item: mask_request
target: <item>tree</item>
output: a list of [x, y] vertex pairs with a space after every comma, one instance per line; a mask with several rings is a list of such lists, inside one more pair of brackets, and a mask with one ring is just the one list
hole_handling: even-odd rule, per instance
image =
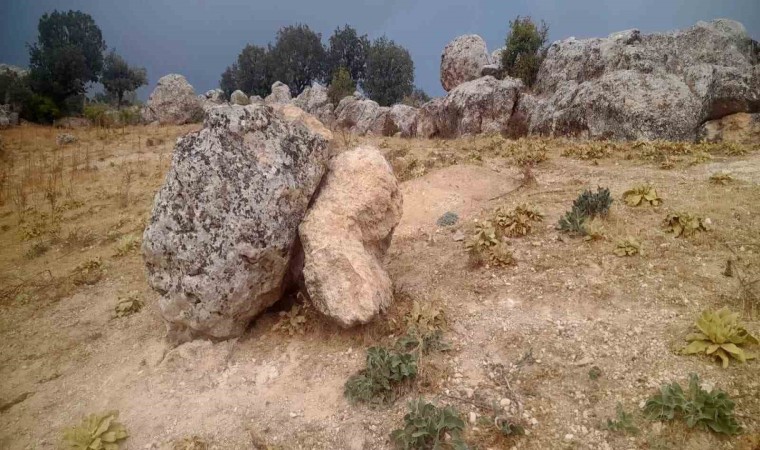
[[269, 93], [271, 85], [273, 82], [271, 75], [270, 64], [270, 58], [266, 48], [248, 44], [241, 52], [237, 60], [237, 69], [235, 77], [236, 83], [236, 88], [241, 90], [249, 95], [257, 95], [264, 97]]
[[38, 25], [38, 41], [29, 47], [30, 57], [30, 84], [35, 93], [51, 97], [58, 105], [62, 105], [67, 97], [85, 94], [87, 83], [97, 81], [103, 67], [103, 53], [106, 48], [101, 31], [91, 16], [80, 11], [54, 12], [41, 16]]
[[238, 69], [236, 63], [233, 63], [232, 66], [228, 66], [222, 74], [219, 86], [224, 93], [227, 98], [230, 98], [231, 94], [237, 89], [237, 83], [236, 78]]
[[382, 106], [389, 106], [400, 101], [407, 95], [412, 93], [414, 86], [414, 64], [408, 51], [385, 37], [381, 37], [373, 42], [368, 53], [366, 72], [363, 87], [365, 92]]
[[134, 91], [140, 87], [148, 84], [146, 68], [131, 67], [123, 58], [112, 50], [105, 58], [103, 72], [101, 77], [101, 81], [106, 91], [115, 96], [117, 100], [117, 107], [120, 108], [125, 93]]
[[334, 73], [332, 80], [328, 89], [328, 96], [329, 100], [333, 105], [337, 106], [341, 99], [352, 94], [356, 88], [356, 83], [351, 77], [348, 70], [344, 67], [339, 67]]
[[327, 55], [328, 66], [327, 69], [327, 75], [331, 80], [339, 68], [346, 68], [352, 80], [359, 81], [364, 80], [366, 65], [367, 55], [370, 45], [370, 41], [366, 35], [359, 36], [355, 29], [346, 24], [343, 29], [337, 28], [333, 34], [329, 39], [329, 49]]
[[505, 49], [502, 53], [502, 67], [508, 76], [519, 78], [528, 86], [532, 86], [536, 79], [538, 71], [546, 53], [546, 45], [549, 27], [542, 21], [540, 27], [529, 17], [523, 17], [517, 16], [515, 20], [510, 22], [510, 30], [507, 36]]
[[287, 26], [280, 29], [277, 34], [276, 43], [270, 50], [273, 80], [281, 81], [289, 86], [293, 95], [297, 95], [307, 87], [311, 85], [312, 81], [324, 79], [326, 53], [321, 41], [321, 35], [314, 32], [306, 25], [299, 24], [294, 26]]
[[429, 101], [430, 101], [429, 95], [425, 93], [422, 89], [415, 87], [411, 94], [407, 95], [402, 99], [402, 103], [406, 105], [418, 108]]

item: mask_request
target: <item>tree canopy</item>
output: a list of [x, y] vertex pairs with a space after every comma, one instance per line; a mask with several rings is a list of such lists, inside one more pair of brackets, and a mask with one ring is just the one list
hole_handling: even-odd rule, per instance
[[67, 97], [84, 94], [88, 83], [97, 81], [104, 64], [103, 52], [107, 48], [101, 31], [91, 16], [80, 11], [70, 11], [64, 12], [54, 11], [49, 14], [44, 14], [38, 22], [38, 41], [30, 46], [30, 83], [33, 90], [38, 93], [50, 97], [58, 104], [63, 104]]
[[546, 44], [549, 29], [545, 22], [541, 22], [540, 26], [533, 22], [532, 17], [523, 17], [517, 16], [515, 20], [510, 22], [510, 30], [506, 38], [506, 46], [502, 54], [502, 67], [508, 76], [519, 78], [528, 86], [533, 85], [546, 52]]
[[117, 107], [121, 106], [125, 93], [134, 91], [140, 87], [147, 84], [147, 74], [146, 69], [142, 68], [132, 67], [119, 55], [112, 50], [105, 58], [103, 72], [101, 77], [101, 81], [106, 91], [115, 96], [117, 100]]
[[314, 81], [323, 79], [325, 72], [326, 53], [321, 41], [321, 35], [313, 31], [306, 25], [298, 24], [298, 25], [282, 27], [278, 32], [276, 42], [269, 52], [272, 59], [272, 71], [273, 79], [284, 83], [290, 87], [292, 95], [298, 95]]
[[363, 80], [365, 74], [367, 55], [370, 45], [370, 41], [366, 35], [359, 36], [356, 30], [348, 25], [346, 25], [342, 28], [337, 28], [329, 39], [329, 48], [327, 52], [327, 59], [328, 63], [327, 72], [328, 79], [332, 79], [336, 71], [341, 67], [346, 69], [351, 79], [359, 82]]
[[412, 94], [414, 87], [414, 64], [408, 51], [391, 40], [381, 37], [373, 42], [368, 53], [366, 73], [363, 87], [368, 96], [383, 106], [389, 106], [400, 101], [406, 96]]

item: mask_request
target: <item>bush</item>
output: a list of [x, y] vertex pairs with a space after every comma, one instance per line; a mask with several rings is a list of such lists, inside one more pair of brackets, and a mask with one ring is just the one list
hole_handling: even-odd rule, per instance
[[339, 67], [333, 75], [332, 80], [328, 89], [328, 97], [330, 102], [337, 107], [338, 104], [344, 97], [352, 95], [356, 88], [355, 82], [352, 80], [348, 70], [344, 67]]
[[515, 20], [510, 22], [510, 30], [506, 39], [506, 47], [502, 54], [501, 66], [508, 76], [522, 79], [525, 84], [530, 87], [534, 84], [541, 64], [546, 54], [546, 45], [549, 27], [542, 21], [539, 27], [530, 17], [523, 17], [517, 16]]
[[558, 222], [557, 229], [571, 234], [583, 236], [587, 235], [586, 223], [588, 219], [592, 219], [598, 216], [606, 216], [609, 212], [610, 207], [613, 201], [608, 188], [604, 188], [598, 187], [596, 194], [587, 188], [574, 202], [571, 210], [567, 212]]
[[406, 450], [423, 449], [466, 449], [467, 445], [463, 442], [462, 435], [465, 424], [458, 411], [450, 406], [440, 408], [421, 399], [409, 401], [409, 411], [404, 417], [404, 427], [393, 431], [391, 437], [398, 448]]
[[397, 352], [380, 347], [372, 347], [367, 350], [366, 361], [366, 368], [349, 379], [344, 386], [344, 394], [350, 401], [374, 404], [381, 404], [393, 402], [396, 397], [394, 388], [398, 384], [406, 380], [414, 378], [417, 374], [417, 360], [413, 354], [402, 352]]
[[107, 105], [102, 103], [90, 103], [84, 107], [83, 115], [95, 125], [101, 127], [110, 127], [115, 125], [114, 115], [108, 114], [111, 108]]

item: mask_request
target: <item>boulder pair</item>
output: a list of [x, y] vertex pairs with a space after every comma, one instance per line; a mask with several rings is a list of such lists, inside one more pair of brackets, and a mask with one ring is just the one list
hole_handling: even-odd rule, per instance
[[301, 114], [284, 114], [266, 105], [222, 105], [208, 109], [203, 129], [179, 139], [165, 183], [156, 196], [151, 220], [144, 233], [143, 248], [149, 283], [161, 296], [158, 307], [168, 324], [170, 339], [181, 342], [198, 337], [225, 339], [241, 335], [251, 320], [279, 300], [288, 286], [302, 277], [314, 307], [344, 327], [368, 322], [392, 302], [391, 282], [383, 266], [383, 259], [401, 215], [402, 201], [398, 183], [388, 163], [375, 147], [354, 148], [329, 159], [329, 134], [321, 133]]

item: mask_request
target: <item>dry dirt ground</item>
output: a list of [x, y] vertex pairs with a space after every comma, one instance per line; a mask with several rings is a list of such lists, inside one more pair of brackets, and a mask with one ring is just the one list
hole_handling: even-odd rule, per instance
[[[57, 146], [55, 128], [25, 126], [0, 133], [5, 149], [0, 182], [0, 449], [58, 449], [62, 430], [92, 412], [117, 410], [130, 435], [122, 449], [158, 449], [194, 435], [214, 449], [392, 449], [389, 432], [401, 426], [407, 400], [418, 396], [458, 408], [469, 423], [465, 437], [473, 448], [706, 449], [756, 448], [760, 424], [760, 364], [757, 360], [723, 369], [708, 357], [680, 355], [685, 336], [702, 310], [726, 306], [743, 313], [746, 326], [759, 335], [757, 292], [741, 283], [760, 278], [760, 151], [732, 156], [718, 151], [710, 157], [676, 148], [659, 153], [646, 146], [629, 145], [588, 160], [571, 156], [568, 149], [598, 148], [599, 144], [557, 140], [508, 142], [494, 137], [448, 141], [360, 139], [383, 148], [403, 182], [404, 212], [387, 259], [397, 298], [390, 310], [373, 324], [345, 332], [307, 310], [303, 334], [290, 335], [272, 329], [279, 317], [277, 308], [257, 319], [242, 338], [220, 343], [197, 341], [170, 348], [153, 292], [146, 285], [139, 249], [141, 233], [168, 164], [175, 139], [196, 127], [136, 127], [123, 130], [73, 130], [78, 142]], [[403, 332], [403, 318], [414, 301], [434, 304], [446, 313], [445, 337], [452, 349], [422, 360], [420, 379], [393, 405], [377, 408], [349, 404], [342, 394], [345, 381], [363, 367], [366, 347], [389, 344]], [[685, 385], [689, 373], [698, 373], [705, 385], [719, 387], [735, 399], [737, 416], [745, 429], [743, 435], [728, 438], [684, 426], [682, 422], [656, 423], [643, 418], [639, 407], [661, 384], [675, 380]], [[497, 206], [509, 206], [531, 203], [546, 216], [530, 235], [509, 241], [517, 264], [508, 268], [471, 267], [464, 244], [453, 237], [471, 234], [475, 221], [487, 218]], [[615, 199], [609, 217], [596, 224], [600, 239], [588, 240], [560, 235], [554, 224], [584, 188], [609, 187]], [[713, 230], [678, 239], [660, 227], [668, 211], [691, 211], [711, 220]], [[653, 183], [664, 200], [662, 207], [626, 207], [619, 198], [626, 189], [645, 182]], [[533, 167], [536, 183], [524, 186], [513, 156], [524, 148], [545, 148], [548, 159]], [[523, 436], [501, 437], [486, 420], [494, 403], [526, 428]], [[604, 425], [619, 403], [635, 418], [638, 434], [609, 431]], [[617, 241], [630, 235], [642, 243], [642, 255], [620, 258], [612, 253]], [[143, 298], [146, 307], [131, 316], [116, 318], [113, 311], [120, 298]], [[725, 169], [735, 177], [727, 186], [709, 183], [709, 175]], [[459, 224], [440, 228], [435, 221], [448, 210], [459, 214]], [[734, 260], [734, 278], [723, 274], [728, 259]], [[354, 145], [353, 138], [341, 136], [335, 146]]]

